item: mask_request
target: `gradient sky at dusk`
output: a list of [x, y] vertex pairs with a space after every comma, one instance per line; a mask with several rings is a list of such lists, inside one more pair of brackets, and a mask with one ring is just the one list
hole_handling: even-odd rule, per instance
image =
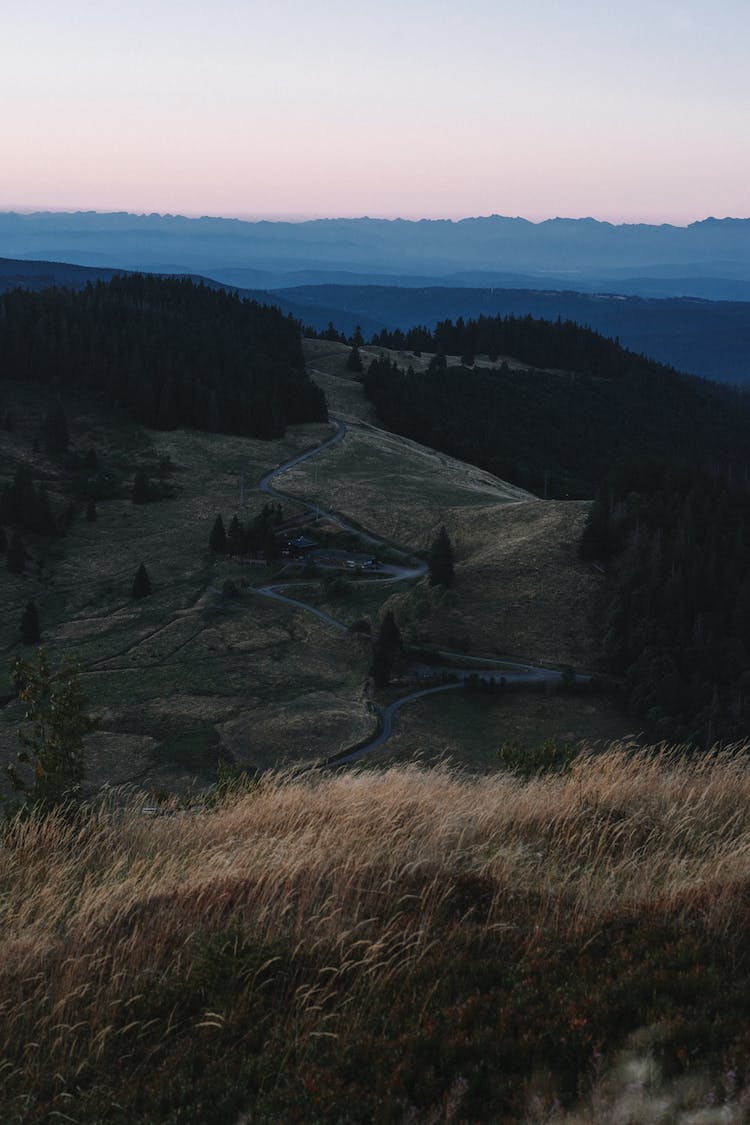
[[266, 217], [349, 216], [453, 217], [497, 213], [539, 218], [560, 215], [682, 223], [709, 215], [750, 216], [750, 65], [750, 0], [378, 0], [31, 0], [3, 7], [0, 47], [0, 209], [82, 208]]

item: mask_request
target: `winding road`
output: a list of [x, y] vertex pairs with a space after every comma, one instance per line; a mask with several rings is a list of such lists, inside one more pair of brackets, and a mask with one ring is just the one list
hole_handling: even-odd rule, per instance
[[[500, 661], [490, 663], [485, 659], [447, 652], [438, 652], [443, 659], [460, 659], [464, 666], [466, 662], [479, 664], [477, 668], [440, 666], [439, 672], [450, 674], [456, 681], [415, 691], [382, 708], [372, 704], [378, 720], [378, 733], [369, 741], [335, 755], [320, 763], [320, 769], [352, 763], [381, 747], [392, 737], [396, 713], [403, 707], [423, 697], [462, 688], [464, 680], [473, 675], [481, 679], [519, 683], [560, 682], [561, 672], [530, 664]], [[330, 415], [337, 426], [336, 432], [320, 444], [289, 460], [263, 476], [257, 486], [258, 491], [277, 498], [291, 500], [318, 518], [323, 518], [344, 530], [354, 532], [362, 539], [374, 546], [392, 548], [381, 539], [349, 523], [337, 514], [321, 508], [317, 505], [276, 488], [274, 483], [281, 475], [311, 458], [318, 456], [343, 440], [348, 431], [344, 420]], [[253, 593], [287, 604], [308, 613], [340, 632], [348, 632], [348, 626], [318, 608], [280, 591], [308, 583], [297, 580], [250, 588]], [[405, 566], [382, 564], [379, 571], [389, 577], [370, 580], [383, 585], [405, 579], [418, 579], [427, 572], [427, 564], [413, 560], [415, 565]], [[435, 670], [429, 666], [416, 665], [417, 674], [428, 675]], [[577, 675], [576, 680], [588, 680], [589, 676]]]

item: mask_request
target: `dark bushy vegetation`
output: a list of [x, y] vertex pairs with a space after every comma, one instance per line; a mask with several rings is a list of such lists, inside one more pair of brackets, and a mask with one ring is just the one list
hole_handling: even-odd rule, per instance
[[373, 647], [373, 654], [370, 672], [376, 688], [381, 689], [385, 688], [389, 682], [392, 674], [403, 654], [403, 643], [400, 631], [396, 623], [393, 612], [388, 611], [383, 619]]
[[[0, 369], [5, 377], [47, 384], [83, 384], [98, 389], [123, 405], [134, 419], [147, 426], [164, 429], [184, 426], [263, 438], [281, 437], [288, 424], [327, 419], [324, 396], [305, 375], [299, 326], [277, 310], [186, 280], [132, 275], [90, 285], [79, 291], [51, 288], [38, 293], [19, 289], [0, 295]], [[68, 446], [63, 414], [56, 409], [45, 422], [45, 433], [58, 453]]]
[[[385, 358], [374, 360], [364, 377], [364, 387], [387, 428], [486, 469], [533, 492], [561, 498], [590, 498], [609, 470], [621, 460], [653, 456], [666, 460], [732, 466], [735, 473], [746, 477], [748, 462], [746, 437], [750, 411], [739, 393], [675, 371], [633, 353], [591, 331], [573, 324], [512, 317], [441, 323], [426, 342], [423, 329], [404, 336], [405, 347], [417, 341], [437, 352], [429, 372], [422, 374], [401, 370]], [[444, 353], [467, 355], [511, 355], [540, 369], [514, 372], [504, 364], [499, 371], [444, 367]], [[396, 335], [384, 333], [377, 342], [398, 346]]]
[[216, 516], [209, 535], [209, 548], [214, 553], [235, 556], [263, 554], [277, 558], [280, 553], [280, 546], [276, 540], [275, 529], [281, 524], [283, 517], [281, 506], [273, 503], [266, 503], [258, 514], [246, 524], [242, 523], [235, 514], [232, 518], [227, 532], [221, 513]]
[[440, 585], [447, 588], [453, 585], [455, 579], [454, 564], [454, 554], [452, 545], [445, 526], [442, 526], [438, 535], [431, 545], [428, 557], [428, 566], [429, 584], [433, 586]]
[[603, 485], [590, 512], [581, 545], [581, 555], [608, 565], [608, 581], [599, 616], [605, 669], [624, 676], [627, 706], [671, 738], [709, 745], [716, 740], [744, 737], [750, 725], [750, 493], [696, 471], [644, 465], [618, 472]]
[[152, 592], [151, 583], [145, 565], [141, 562], [135, 576], [132, 588], [132, 598], [139, 599], [149, 596]]
[[21, 641], [25, 645], [36, 643], [40, 641], [40, 628], [37, 608], [34, 602], [29, 601], [21, 617], [20, 628]]
[[0, 522], [42, 535], [51, 535], [64, 529], [64, 521], [56, 520], [52, 510], [46, 488], [43, 483], [35, 484], [29, 466], [21, 464], [17, 469], [12, 481], [4, 487], [0, 497]]

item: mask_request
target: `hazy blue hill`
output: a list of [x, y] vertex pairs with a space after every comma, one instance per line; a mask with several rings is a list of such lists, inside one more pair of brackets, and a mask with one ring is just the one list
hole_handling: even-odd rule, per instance
[[[437, 283], [456, 284], [455, 276], [479, 271], [506, 279], [486, 283], [527, 284], [508, 275], [523, 275], [536, 288], [564, 283], [568, 289], [599, 287], [607, 277], [620, 277], [630, 292], [636, 279], [655, 280], [678, 296], [685, 281], [698, 282], [705, 297], [727, 296], [708, 287], [708, 281], [750, 283], [750, 220], [708, 219], [685, 227], [611, 224], [588, 219], [554, 219], [539, 223], [500, 216], [447, 220], [324, 219], [298, 223], [154, 215], [83, 213], [0, 214], [0, 254], [8, 257], [70, 261], [82, 265], [103, 265], [160, 272], [197, 272], [245, 286], [279, 287], [289, 283], [288, 273], [350, 272], [367, 281], [393, 277], [413, 279], [432, 278]], [[252, 271], [250, 276], [229, 278], [227, 270]]]
[[0, 258], [0, 292], [19, 286], [27, 289], [40, 290], [53, 285], [77, 288], [98, 280], [108, 281], [120, 271], [109, 268], [95, 268], [80, 266], [62, 262], [42, 261], [25, 261]]

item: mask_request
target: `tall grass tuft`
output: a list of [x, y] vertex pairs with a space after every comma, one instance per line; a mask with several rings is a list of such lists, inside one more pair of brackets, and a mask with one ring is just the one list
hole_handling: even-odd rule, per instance
[[750, 922], [750, 769], [743, 745], [695, 759], [667, 746], [644, 751], [618, 744], [602, 754], [579, 756], [567, 773], [524, 779], [509, 773], [478, 779], [442, 768], [273, 777], [211, 809], [147, 818], [136, 796], [124, 806], [104, 805], [85, 818], [18, 819], [5, 825], [0, 850], [0, 1117], [5, 1121], [168, 1121], [282, 1120], [287, 1121], [520, 1120], [539, 1083], [566, 1104], [578, 1097], [595, 1058], [617, 1052], [639, 1026], [656, 1028], [660, 1066], [670, 1075], [691, 1067], [750, 1064], [750, 1040], [741, 1018], [750, 992], [745, 940]]

